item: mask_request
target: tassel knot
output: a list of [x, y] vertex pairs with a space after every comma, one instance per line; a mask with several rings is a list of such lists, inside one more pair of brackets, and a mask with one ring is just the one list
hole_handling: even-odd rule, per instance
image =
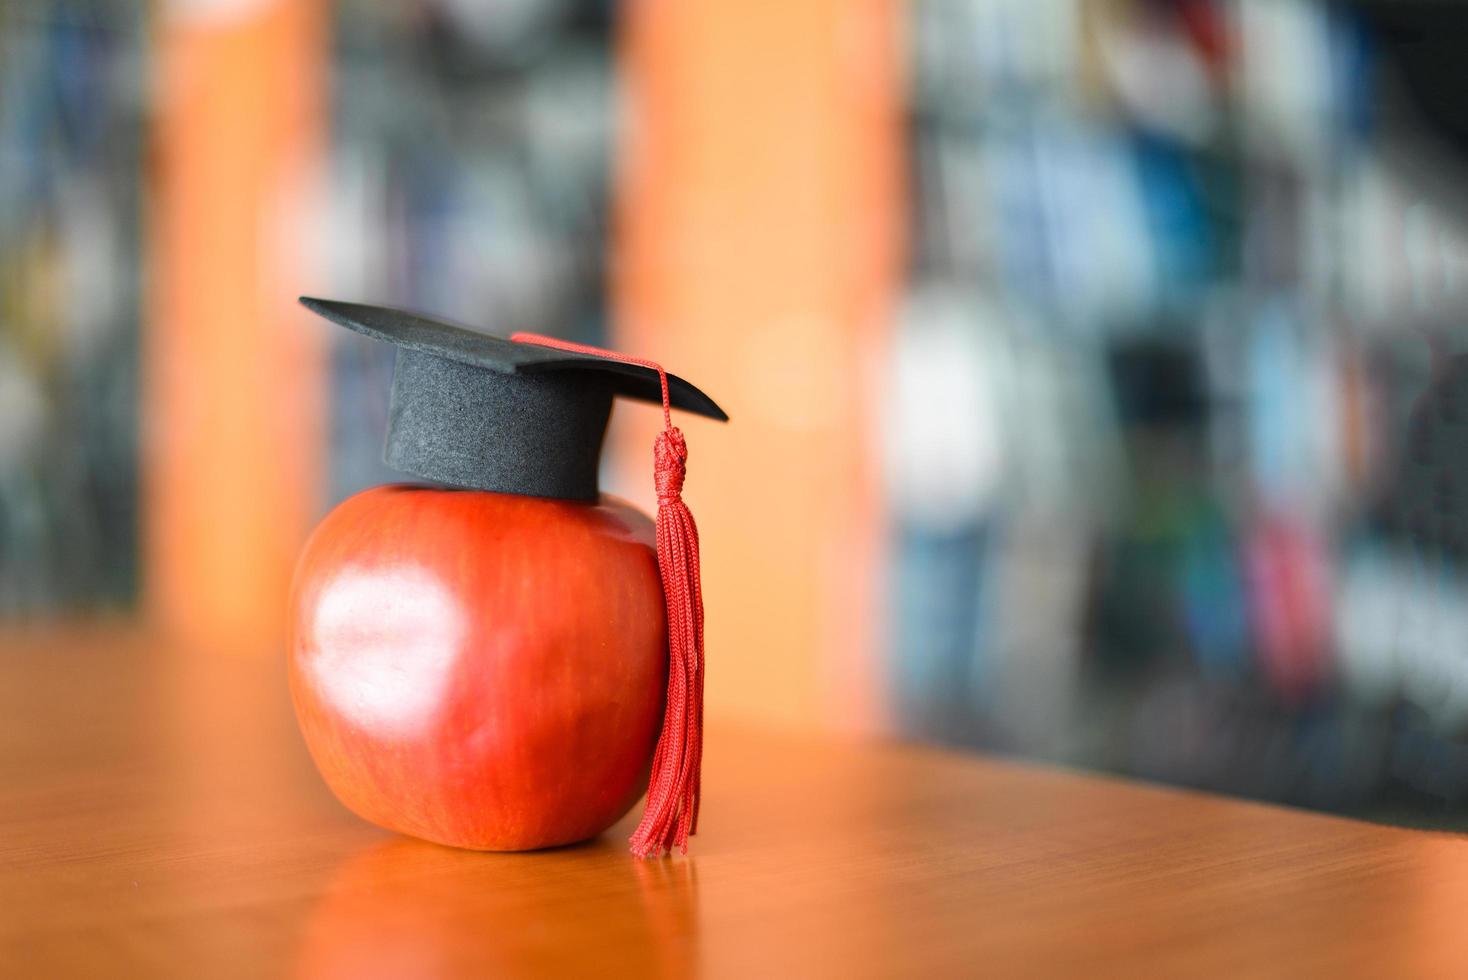
[[687, 450], [686, 443], [680, 430], [675, 427], [666, 429], [659, 434], [654, 445], [655, 480], [656, 494], [660, 506], [680, 501], [682, 488], [686, 472]]

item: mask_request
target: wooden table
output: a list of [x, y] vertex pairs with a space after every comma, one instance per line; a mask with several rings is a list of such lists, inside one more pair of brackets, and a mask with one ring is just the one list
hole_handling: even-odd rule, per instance
[[295, 733], [277, 657], [166, 649], [139, 635], [101, 629], [0, 636], [0, 977], [117, 976], [481, 977], [517, 974], [779, 976], [1117, 975], [1462, 975], [1468, 966], [1468, 846], [1457, 837], [1395, 829], [1112, 780], [893, 745], [855, 743], [715, 727], [707, 754], [706, 823], [690, 858], [640, 863], [623, 851], [627, 822], [601, 842], [548, 852], [505, 856], [460, 852], [389, 835], [341, 810], [317, 779]]

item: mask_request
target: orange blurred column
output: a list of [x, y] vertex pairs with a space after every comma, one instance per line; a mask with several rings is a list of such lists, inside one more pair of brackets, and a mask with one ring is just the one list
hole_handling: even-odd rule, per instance
[[148, 611], [173, 631], [203, 645], [268, 642], [281, 636], [286, 592], [295, 553], [315, 513], [322, 442], [322, 353], [293, 306], [309, 255], [310, 187], [321, 147], [326, 7], [317, 0], [172, 0], [157, 6], [155, 100], [159, 110], [150, 187], [150, 286], [144, 342], [144, 574]]
[[[731, 412], [731, 426], [682, 420], [691, 447], [687, 496], [703, 532], [710, 663], [709, 710], [792, 724], [870, 728], [880, 723], [879, 515], [873, 446], [874, 363], [891, 313], [903, 249], [900, 4], [886, 0], [642, 0], [628, 5], [622, 50], [630, 108], [620, 158], [614, 286], [619, 347], [656, 356], [709, 391]], [[636, 476], [646, 501], [649, 446], [656, 422], [627, 420], [637, 431], [618, 434], [619, 471]]]

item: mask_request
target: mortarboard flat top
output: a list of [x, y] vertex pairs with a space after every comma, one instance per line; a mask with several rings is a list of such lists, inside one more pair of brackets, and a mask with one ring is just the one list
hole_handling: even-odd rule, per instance
[[[389, 307], [302, 297], [300, 303], [330, 321], [364, 335], [407, 349], [426, 353], [467, 365], [504, 374], [529, 374], [551, 371], [591, 369], [617, 376], [612, 382], [614, 394], [661, 404], [661, 390], [657, 373], [648, 368], [597, 357], [512, 341], [445, 320]], [[667, 376], [671, 407], [721, 421], [729, 420], [720, 407], [697, 387], [669, 372]]]
[[[389, 467], [456, 487], [588, 501], [598, 497], [596, 475], [603, 436], [614, 395], [662, 404], [658, 372], [646, 367], [504, 339], [436, 318], [394, 308], [302, 297], [302, 304], [332, 322], [399, 348], [394, 374], [384, 457]], [[690, 383], [668, 373], [670, 406], [724, 422], [728, 417], [712, 399]]]

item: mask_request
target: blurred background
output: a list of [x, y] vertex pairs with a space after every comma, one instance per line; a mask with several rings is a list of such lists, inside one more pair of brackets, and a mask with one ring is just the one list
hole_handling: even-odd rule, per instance
[[[1468, 306], [1468, 230], [1462, 179], [1468, 136], [1468, 14], [1447, 3], [1316, 3], [1279, 0], [806, 0], [802, 3], [532, 0], [165, 0], [23, 0], [0, 7], [0, 619], [0, 635], [70, 619], [144, 625], [199, 649], [279, 656], [292, 560], [313, 523], [351, 492], [397, 478], [379, 462], [393, 352], [313, 319], [294, 304], [299, 293], [410, 306], [506, 333], [528, 328], [658, 358], [729, 408], [729, 427], [689, 419], [689, 500], [704, 533], [712, 712], [782, 726], [897, 734], [1396, 821], [1468, 827], [1468, 386], [1460, 339]], [[619, 408], [603, 486], [652, 509], [648, 451], [658, 413]]]

